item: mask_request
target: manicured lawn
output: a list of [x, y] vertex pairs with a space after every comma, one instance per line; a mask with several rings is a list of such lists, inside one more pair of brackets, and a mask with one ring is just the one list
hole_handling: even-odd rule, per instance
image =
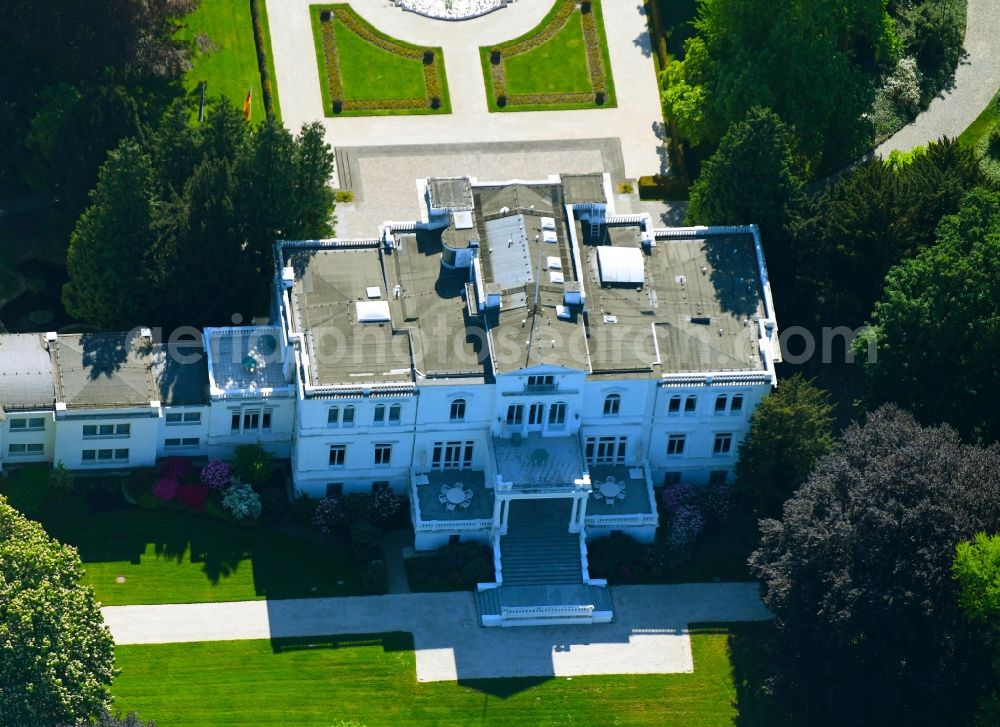
[[[198, 94], [199, 83], [207, 81], [206, 94], [208, 98], [225, 96], [242, 109], [248, 89], [252, 88], [251, 120], [256, 123], [265, 117], [260, 75], [258, 69], [249, 0], [201, 0], [199, 7], [184, 20], [184, 27], [177, 32], [177, 38], [196, 43], [192, 69], [184, 76], [184, 87], [190, 94]], [[268, 62], [276, 117], [281, 118], [273, 60], [268, 34]], [[265, 4], [261, 2], [262, 22], [266, 35], [268, 28]], [[202, 49], [198, 50], [200, 36]]]
[[[328, 116], [406, 115], [436, 113], [450, 113], [450, 101], [441, 47], [427, 48], [411, 44], [384, 34], [355, 13], [348, 4], [310, 6], [314, 45], [319, 73], [324, 112]], [[429, 51], [434, 55], [432, 65], [424, 66], [424, 54]], [[432, 96], [439, 99], [438, 108], [431, 107]], [[336, 111], [333, 102], [338, 100], [341, 104]], [[331, 19], [322, 20], [328, 12]]]
[[422, 98], [426, 96], [423, 73], [423, 65], [420, 59], [402, 57], [372, 45], [353, 32], [337, 19], [334, 25], [341, 66], [345, 100], [361, 100], [391, 98]]
[[407, 633], [273, 642], [267, 640], [119, 647], [115, 650], [121, 674], [114, 683], [115, 709], [136, 710], [141, 718], [154, 719], [160, 727], [211, 725], [329, 725], [353, 719], [368, 727], [420, 725], [467, 727], [474, 725], [517, 726], [699, 725], [708, 726], [731, 724], [738, 713], [761, 720], [741, 724], [775, 724], [755, 697], [762, 643], [772, 627], [768, 624], [709, 625], [693, 630], [692, 645], [695, 669], [693, 674], [488, 680], [418, 684], [411, 639]]
[[[94, 587], [98, 600], [107, 605], [245, 600], [358, 594], [357, 575], [345, 559], [324, 551], [322, 547], [305, 540], [256, 527], [235, 526], [207, 516], [178, 511], [129, 509], [42, 522], [53, 537], [78, 548], [86, 570], [84, 582]], [[124, 583], [117, 583], [118, 576], [124, 577]]]
[[996, 122], [1000, 121], [1000, 91], [999, 89], [987, 106], [982, 112], [964, 132], [959, 136], [959, 140], [962, 144], [974, 147]]
[[525, 53], [513, 57], [505, 61], [508, 91], [513, 94], [589, 92], [591, 86], [583, 40], [581, 16], [576, 12], [558, 33], [545, 43]]
[[[565, 0], [556, 0], [555, 4], [539, 24], [529, 32], [494, 47], [480, 47], [480, 55], [489, 111], [504, 111], [564, 110], [615, 107], [616, 99], [600, 0], [593, 0], [586, 19], [579, 6], [574, 6], [568, 18], [565, 14]], [[490, 55], [495, 49], [501, 53], [502, 85], [499, 89], [495, 86]], [[593, 28], [595, 63], [593, 75], [588, 62], [586, 27]], [[594, 94], [603, 89], [603, 100], [599, 105]], [[497, 102], [500, 95], [506, 96], [503, 105]], [[550, 38], [538, 42], [554, 30]]]

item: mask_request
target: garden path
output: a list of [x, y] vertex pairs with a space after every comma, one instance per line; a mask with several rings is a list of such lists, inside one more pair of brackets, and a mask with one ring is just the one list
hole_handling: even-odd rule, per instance
[[462, 592], [217, 603], [104, 607], [103, 614], [118, 645], [378, 633], [401, 631], [413, 634], [418, 682], [481, 678], [692, 672], [694, 667], [687, 628], [693, 622], [765, 621], [771, 617], [760, 600], [757, 583], [711, 583], [697, 584], [614, 587], [615, 615], [614, 623], [576, 626], [524, 627], [513, 629], [479, 627], [472, 593]]
[[[304, 123], [320, 120], [327, 131], [327, 139], [335, 146], [425, 145], [618, 137], [621, 141], [626, 177], [663, 172], [662, 112], [643, 5], [639, 0], [605, 0], [602, 6], [618, 106], [611, 109], [489, 113], [478, 47], [513, 39], [537, 26], [555, 0], [521, 0], [480, 18], [461, 21], [436, 20], [402, 10], [386, 0], [348, 0], [356, 12], [381, 31], [399, 39], [419, 45], [442, 46], [452, 106], [452, 114], [405, 116], [326, 118], [323, 112], [320, 82], [308, 8], [315, 0], [266, 0], [277, 84], [284, 123], [294, 130]], [[538, 170], [541, 176], [561, 170]]]
[[1000, 0], [968, 0], [966, 35], [964, 45], [967, 55], [956, 70], [954, 87], [934, 99], [927, 110], [876, 149], [876, 153], [884, 158], [893, 150], [907, 151], [917, 146], [924, 145], [945, 135], [955, 139], [976, 119], [1000, 87]]

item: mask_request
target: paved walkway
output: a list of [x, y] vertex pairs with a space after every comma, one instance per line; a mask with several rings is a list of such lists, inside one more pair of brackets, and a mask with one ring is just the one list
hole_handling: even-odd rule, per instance
[[479, 18], [462, 21], [435, 20], [404, 11], [385, 0], [348, 0], [355, 10], [382, 32], [411, 43], [443, 47], [453, 113], [445, 115], [326, 118], [323, 113], [320, 83], [308, 8], [316, 0], [266, 0], [277, 84], [285, 124], [295, 130], [304, 122], [322, 121], [334, 146], [420, 145], [608, 137], [620, 137], [626, 176], [633, 177], [660, 172], [664, 164], [662, 113], [643, 4], [634, 0], [605, 0], [603, 12], [618, 103], [617, 109], [489, 113], [478, 48], [512, 39], [534, 28], [552, 6], [554, 0], [518, 0], [507, 7]]
[[1000, 0], [968, 0], [967, 27], [964, 45], [967, 55], [956, 70], [954, 87], [933, 100], [928, 109], [875, 150], [884, 158], [893, 150], [907, 151], [913, 148], [936, 140], [944, 135], [953, 138], [961, 134], [979, 115], [1000, 87]]
[[418, 681], [427, 682], [479, 678], [693, 672], [688, 623], [767, 620], [770, 616], [760, 601], [756, 583], [722, 583], [667, 586], [630, 586], [613, 588], [617, 620], [609, 625], [485, 628], [479, 626], [471, 592], [196, 604], [104, 607], [103, 613], [117, 644], [164, 643], [375, 633], [398, 631], [413, 633]]

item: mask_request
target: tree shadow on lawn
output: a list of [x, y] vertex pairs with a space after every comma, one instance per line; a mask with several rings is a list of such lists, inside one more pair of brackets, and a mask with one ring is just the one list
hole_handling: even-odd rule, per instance
[[768, 665], [774, 662], [773, 641], [776, 631], [772, 621], [762, 622], [732, 623], [723, 625], [698, 624], [699, 632], [716, 627], [728, 633], [728, 651], [736, 694], [735, 703], [738, 713], [735, 723], [738, 727], [789, 727], [793, 723], [791, 717], [780, 708], [769, 689], [768, 680], [772, 673]]
[[413, 635], [406, 632], [388, 632], [384, 633], [326, 636], [286, 637], [275, 637], [271, 639], [272, 650], [276, 654], [292, 651], [323, 649], [332, 649], [353, 648], [367, 646], [381, 646], [384, 652], [415, 651]]

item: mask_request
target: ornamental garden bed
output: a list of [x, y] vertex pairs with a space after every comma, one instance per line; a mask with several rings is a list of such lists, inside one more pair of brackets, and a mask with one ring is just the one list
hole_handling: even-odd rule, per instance
[[450, 101], [441, 48], [416, 46], [385, 35], [358, 16], [347, 4], [310, 6], [325, 115], [330, 116], [351, 116], [450, 113]]
[[599, 0], [558, 0], [540, 24], [526, 34], [501, 45], [479, 48], [490, 111], [517, 111], [604, 108], [616, 107], [614, 86]]

